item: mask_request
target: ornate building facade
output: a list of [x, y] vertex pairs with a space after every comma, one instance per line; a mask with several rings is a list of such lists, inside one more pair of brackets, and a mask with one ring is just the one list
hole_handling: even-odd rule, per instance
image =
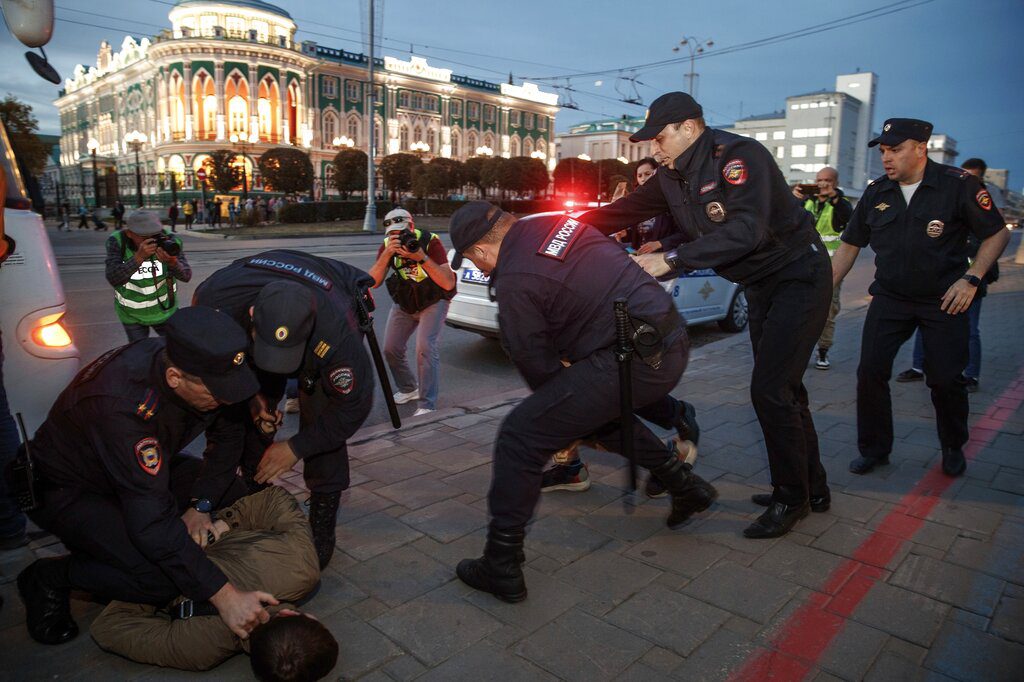
[[[152, 38], [125, 38], [118, 53], [102, 42], [95, 67], [77, 67], [56, 101], [61, 121], [60, 156], [63, 180], [72, 195], [81, 186], [84, 199], [91, 199], [93, 159], [105, 199], [113, 193], [134, 198], [137, 170], [147, 204], [168, 202], [171, 188], [187, 193], [198, 189], [195, 173], [213, 149], [232, 149], [248, 172], [253, 190], [264, 189], [253, 171], [261, 154], [275, 147], [292, 146], [310, 153], [319, 187], [333, 188], [331, 160], [342, 147], [369, 149], [368, 57], [361, 54], [321, 46], [311, 41], [295, 42], [296, 24], [286, 11], [259, 0], [181, 0], [169, 12], [171, 28]], [[558, 95], [541, 91], [533, 84], [492, 83], [457, 75], [414, 56], [408, 61], [387, 57], [375, 60], [375, 154], [379, 156], [412, 150], [427, 159], [437, 156], [462, 160], [479, 155], [534, 156], [554, 167], [554, 124]]]

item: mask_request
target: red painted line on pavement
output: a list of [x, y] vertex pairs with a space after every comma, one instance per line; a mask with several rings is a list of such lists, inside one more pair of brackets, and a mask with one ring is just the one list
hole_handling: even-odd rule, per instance
[[[732, 674], [730, 680], [741, 682], [766, 680], [802, 680], [809, 674], [829, 646], [844, 628], [846, 621], [877, 582], [884, 578], [885, 568], [921, 527], [944, 493], [956, 480], [943, 474], [939, 466], [929, 470], [910, 492], [904, 495], [893, 509], [853, 554], [832, 572], [820, 591], [815, 593], [789, 617], [771, 643], [772, 649], [763, 650], [746, 661], [742, 668]], [[998, 435], [999, 430], [1024, 402], [1024, 369], [976, 423], [963, 453], [969, 462]]]

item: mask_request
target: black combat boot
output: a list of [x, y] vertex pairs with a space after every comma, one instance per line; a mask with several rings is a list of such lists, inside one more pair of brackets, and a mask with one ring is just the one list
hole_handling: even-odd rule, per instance
[[[673, 425], [678, 435], [667, 442], [669, 450], [675, 452], [679, 459], [687, 462], [692, 466], [697, 456], [700, 434], [700, 428], [696, 418], [696, 411], [694, 405], [685, 401], [679, 401], [680, 411], [673, 421]], [[667, 494], [666, 487], [652, 473], [648, 478], [645, 488], [645, 494], [652, 499], [662, 497]]]
[[674, 454], [664, 463], [650, 471], [664, 484], [671, 496], [672, 509], [665, 523], [671, 528], [676, 528], [684, 523], [693, 514], [706, 510], [718, 496], [716, 489], [709, 483], [692, 473], [692, 467], [687, 463], [680, 461]]
[[39, 559], [27, 567], [18, 575], [17, 582], [18, 590], [26, 610], [26, 623], [30, 636], [35, 640], [44, 644], [61, 644], [71, 640], [79, 634], [79, 629], [70, 613], [70, 585], [68, 577], [69, 555], [64, 557]]
[[332, 493], [311, 493], [309, 500], [309, 519], [312, 530], [314, 542], [321, 571], [329, 564], [334, 552], [336, 541], [336, 519], [340, 501], [341, 491]]
[[527, 596], [527, 590], [522, 569], [525, 558], [523, 547], [525, 532], [523, 528], [500, 530], [493, 527], [489, 528], [483, 556], [478, 559], [466, 559], [461, 561], [456, 568], [457, 575], [463, 582], [477, 590], [491, 593], [499, 599], [509, 603], [516, 603], [525, 600]]

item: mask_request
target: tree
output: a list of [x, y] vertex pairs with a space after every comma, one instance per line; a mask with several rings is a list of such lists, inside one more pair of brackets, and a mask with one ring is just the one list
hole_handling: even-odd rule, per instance
[[464, 164], [457, 160], [440, 157], [436, 157], [429, 162], [429, 165], [438, 169], [438, 175], [440, 188], [440, 193], [446, 194], [460, 190], [464, 183]]
[[483, 169], [488, 159], [485, 157], [472, 157], [463, 162], [463, 183], [473, 185], [482, 195], [485, 194], [486, 188], [482, 180]]
[[30, 175], [39, 175], [42, 171], [47, 162], [48, 148], [37, 135], [38, 121], [34, 115], [31, 106], [23, 103], [9, 93], [4, 100], [0, 101], [0, 120], [4, 125], [8, 134], [16, 157]]
[[599, 170], [599, 176], [601, 185], [600, 190], [601, 194], [610, 196], [614, 191], [617, 184], [624, 181], [628, 182], [629, 169], [627, 164], [624, 164], [616, 159], [601, 159], [595, 163]]
[[261, 156], [258, 162], [260, 173], [266, 185], [271, 189], [289, 194], [310, 191], [313, 185], [314, 175], [313, 167], [309, 155], [300, 150], [286, 147], [277, 147], [266, 152]]
[[350, 192], [367, 190], [367, 154], [361, 150], [355, 149], [346, 149], [338, 152], [334, 159], [335, 174], [334, 179], [336, 188], [347, 198]]
[[235, 151], [228, 149], [219, 149], [211, 152], [208, 158], [204, 160], [203, 166], [207, 174], [207, 181], [216, 193], [227, 194], [242, 183], [243, 171], [243, 166], [239, 161], [239, 156]]
[[591, 162], [572, 157], [560, 160], [554, 169], [553, 176], [556, 192], [569, 194], [578, 199], [586, 198], [594, 195], [597, 184], [597, 173], [596, 166]]
[[380, 163], [380, 175], [392, 194], [392, 201], [396, 201], [398, 194], [411, 190], [413, 169], [422, 165], [421, 159], [416, 155], [405, 153], [398, 153], [385, 156]]
[[547, 189], [549, 178], [544, 162], [538, 159], [527, 157], [514, 157], [511, 161], [514, 166], [517, 176], [517, 194], [532, 193], [536, 195], [542, 193]]

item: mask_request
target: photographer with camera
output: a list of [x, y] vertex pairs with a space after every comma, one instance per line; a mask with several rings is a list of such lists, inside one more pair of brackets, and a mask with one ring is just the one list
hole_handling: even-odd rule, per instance
[[150, 327], [162, 337], [164, 324], [177, 309], [176, 280], [188, 282], [193, 274], [183, 252], [181, 239], [167, 233], [154, 212], [139, 210], [128, 215], [125, 228], [117, 231], [108, 238], [106, 245], [105, 276], [115, 291], [115, 306], [118, 317], [125, 329], [129, 343], [148, 337]]
[[[387, 321], [383, 352], [398, 389], [394, 396], [395, 404], [402, 404], [419, 399], [419, 407], [413, 416], [425, 415], [435, 409], [438, 391], [439, 339], [450, 301], [456, 293], [456, 275], [447, 262], [445, 250], [438, 236], [416, 228], [411, 214], [403, 208], [395, 208], [384, 219], [385, 240], [369, 273], [374, 279], [374, 288], [386, 281], [388, 291], [394, 302]], [[416, 332], [417, 376], [413, 376], [406, 360], [406, 345], [413, 332]], [[388, 268], [394, 270], [385, 281]]]
[[[840, 244], [840, 236], [853, 212], [853, 206], [838, 186], [838, 170], [827, 166], [817, 172], [814, 184], [799, 184], [794, 187], [793, 193], [796, 198], [804, 202], [804, 207], [815, 219], [815, 226], [830, 256], [834, 255]], [[840, 286], [833, 287], [833, 293], [828, 318], [818, 342], [818, 357], [815, 362], [815, 367], [820, 370], [830, 370], [828, 352], [834, 339], [835, 319], [840, 310]]]

